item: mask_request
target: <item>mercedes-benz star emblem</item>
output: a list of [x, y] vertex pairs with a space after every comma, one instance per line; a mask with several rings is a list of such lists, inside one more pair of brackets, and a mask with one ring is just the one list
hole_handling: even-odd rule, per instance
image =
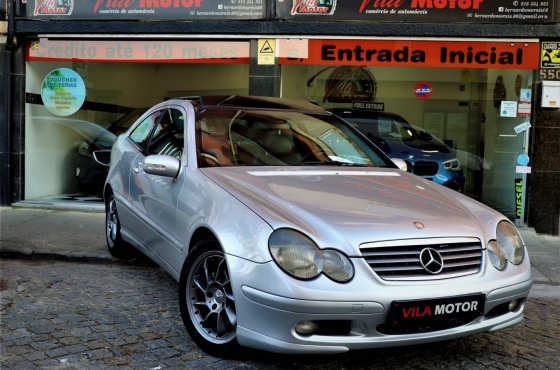
[[437, 274], [442, 271], [443, 267], [443, 258], [439, 252], [432, 248], [424, 248], [420, 253], [420, 262], [426, 271], [432, 274]]

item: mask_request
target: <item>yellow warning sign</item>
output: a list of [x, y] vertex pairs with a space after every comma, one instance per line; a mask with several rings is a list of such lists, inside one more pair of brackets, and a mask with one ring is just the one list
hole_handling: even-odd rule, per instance
[[541, 68], [560, 68], [560, 42], [542, 42], [541, 47]]
[[274, 39], [258, 39], [258, 65], [275, 65], [275, 49], [276, 43]]

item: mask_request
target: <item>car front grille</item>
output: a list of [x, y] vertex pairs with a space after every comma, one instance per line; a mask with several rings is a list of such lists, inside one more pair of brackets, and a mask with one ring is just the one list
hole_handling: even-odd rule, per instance
[[437, 174], [439, 169], [439, 165], [437, 162], [431, 161], [416, 161], [414, 164], [413, 169], [413, 173], [419, 176], [433, 176]]
[[[468, 275], [476, 273], [480, 270], [482, 262], [482, 248], [480, 240], [476, 238], [432, 238], [426, 239], [401, 240], [367, 243], [360, 245], [360, 250], [364, 259], [378, 276], [384, 280], [436, 280]], [[443, 269], [438, 273], [430, 273], [423, 266], [420, 260], [420, 253], [427, 248], [437, 251], [443, 260]]]

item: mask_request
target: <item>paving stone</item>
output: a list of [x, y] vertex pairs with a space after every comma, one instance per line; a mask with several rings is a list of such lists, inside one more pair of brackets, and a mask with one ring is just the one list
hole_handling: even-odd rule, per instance
[[58, 338], [58, 341], [63, 345], [69, 345], [80, 344], [83, 342], [79, 337], [71, 336], [66, 336]]
[[165, 347], [169, 345], [170, 343], [167, 341], [163, 339], [156, 339], [154, 340], [148, 340], [143, 343], [147, 346], [147, 347], [151, 349]]
[[92, 341], [88, 341], [84, 342], [84, 345], [88, 347], [89, 349], [93, 349], [106, 348], [110, 347], [110, 345], [107, 341], [101, 340], [94, 340]]
[[32, 347], [36, 350], [41, 350], [45, 351], [54, 348], [58, 347], [59, 345], [54, 339], [47, 341], [33, 342], [29, 345]]
[[60, 365], [60, 361], [59, 361], [55, 359], [48, 359], [40, 361], [39, 361], [33, 364], [41, 368], [49, 368], [54, 367]]
[[132, 356], [131, 357], [137, 361], [142, 362], [147, 362], [156, 361], [158, 358], [152, 353], [148, 352], [144, 352], [142, 353], [138, 353], [132, 354]]
[[[19, 337], [21, 338], [16, 338], [11, 342], [17, 346], [21, 346], [29, 344], [33, 341], [31, 338], [32, 337]], [[8, 344], [6, 343], [5, 345], [7, 346]], [[4, 340], [3, 342], [5, 343]]]
[[89, 350], [89, 348], [82, 344], [74, 344], [76, 345], [71, 345], [62, 347], [67, 353], [74, 354], [80, 352], [85, 352]]
[[154, 350], [153, 353], [159, 358], [168, 358], [170, 357], [177, 356], [180, 352], [172, 348], [166, 347], [162, 347]]
[[102, 332], [101, 335], [108, 340], [109, 339], [117, 339], [120, 334], [118, 332], [114, 331], [108, 331], [106, 332]]
[[28, 360], [31, 361], [43, 360], [47, 358], [48, 357], [46, 353], [42, 352], [35, 351], [33, 352], [24, 354], [23, 356]]
[[12, 345], [8, 346], [2, 346], [2, 353], [5, 355], [19, 355], [31, 352], [33, 349], [26, 345], [22, 346]]
[[112, 355], [111, 351], [105, 348], [100, 349], [92, 350], [86, 352], [87, 355], [92, 359], [101, 359], [111, 357]]
[[59, 347], [60, 348], [56, 348], [49, 350], [45, 351], [45, 354], [50, 357], [53, 358], [57, 358], [65, 355], [69, 353], [64, 349]]

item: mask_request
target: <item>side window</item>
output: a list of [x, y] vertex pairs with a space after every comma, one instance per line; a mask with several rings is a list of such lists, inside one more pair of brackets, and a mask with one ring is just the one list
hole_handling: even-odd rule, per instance
[[148, 154], [170, 155], [180, 159], [183, 151], [184, 139], [183, 129], [184, 123], [184, 118], [180, 110], [174, 109], [166, 109], [162, 114], [162, 116], [157, 125], [149, 142], [147, 150]]
[[131, 133], [129, 137], [134, 142], [138, 144], [141, 148], [146, 149], [149, 137], [150, 134], [155, 125], [155, 123], [160, 115], [161, 115], [161, 111], [158, 111], [145, 118]]

